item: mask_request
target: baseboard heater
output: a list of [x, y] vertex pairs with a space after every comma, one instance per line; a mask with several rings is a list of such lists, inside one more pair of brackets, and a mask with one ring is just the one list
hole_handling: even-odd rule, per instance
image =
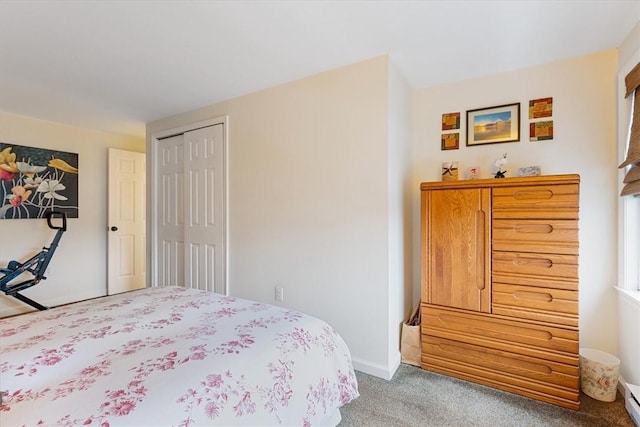
[[627, 393], [625, 406], [628, 412], [633, 420], [637, 426], [640, 426], [640, 386], [631, 384], [627, 384]]

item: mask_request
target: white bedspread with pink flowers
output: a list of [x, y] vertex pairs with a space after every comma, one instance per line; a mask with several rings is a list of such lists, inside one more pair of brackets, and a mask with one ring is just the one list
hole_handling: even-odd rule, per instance
[[145, 289], [0, 320], [0, 390], [5, 392], [0, 413], [0, 426], [71, 425], [112, 426], [295, 425], [324, 425], [339, 407], [358, 397], [357, 385], [348, 348], [339, 335], [325, 322], [292, 310], [202, 291], [173, 287]]

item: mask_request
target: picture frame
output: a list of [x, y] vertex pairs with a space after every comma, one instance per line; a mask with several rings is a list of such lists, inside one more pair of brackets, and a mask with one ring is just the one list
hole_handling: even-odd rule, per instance
[[441, 166], [442, 176], [442, 181], [457, 181], [459, 174], [458, 161], [454, 161], [452, 162], [442, 162], [442, 168]]
[[467, 137], [466, 146], [472, 146], [497, 143], [516, 142], [520, 140], [520, 103], [509, 104], [486, 108], [467, 110], [467, 119], [466, 123]]
[[459, 149], [459, 133], [450, 133], [446, 134], [441, 134], [441, 150], [450, 150]]
[[466, 179], [469, 180], [480, 179], [481, 175], [481, 171], [480, 167], [476, 166], [471, 166], [466, 168]]
[[449, 113], [442, 114], [442, 131], [452, 130], [456, 130], [460, 129], [460, 112], [455, 112]]
[[553, 108], [553, 97], [547, 97], [531, 100], [529, 102], [529, 119], [536, 119], [550, 117], [552, 116]]
[[49, 211], [55, 210], [63, 213], [69, 218], [79, 218], [79, 183], [78, 154], [74, 153], [0, 142], [0, 220], [7, 219], [22, 219], [45, 218]]
[[530, 128], [530, 141], [537, 141], [552, 140], [553, 138], [554, 129], [553, 120], [546, 121], [531, 122], [529, 126]]

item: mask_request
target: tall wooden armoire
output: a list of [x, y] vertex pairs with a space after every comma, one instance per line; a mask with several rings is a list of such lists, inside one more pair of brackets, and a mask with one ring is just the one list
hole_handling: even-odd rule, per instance
[[571, 409], [579, 409], [578, 259], [579, 175], [559, 175], [531, 177], [421, 183], [422, 266], [421, 331], [423, 368], [515, 393]]

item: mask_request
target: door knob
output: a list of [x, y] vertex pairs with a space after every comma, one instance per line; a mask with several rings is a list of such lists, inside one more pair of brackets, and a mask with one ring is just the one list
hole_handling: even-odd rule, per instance
[[110, 230], [115, 232], [116, 231], [118, 230], [118, 227], [114, 226], [113, 225], [110, 229]]

